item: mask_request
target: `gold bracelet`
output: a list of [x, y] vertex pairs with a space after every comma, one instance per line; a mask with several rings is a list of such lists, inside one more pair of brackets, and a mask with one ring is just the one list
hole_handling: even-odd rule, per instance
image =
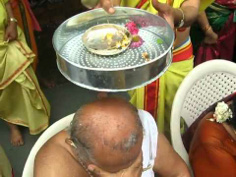
[[17, 19], [16, 19], [12, 17], [8, 20], [11, 22], [13, 22], [17, 23], [18, 22]]
[[180, 28], [184, 26], [184, 22], [185, 18], [184, 12], [181, 8], [177, 8], [182, 14], [182, 18], [179, 23], [177, 27], [178, 28]]
[[203, 30], [205, 33], [212, 29], [213, 28], [209, 25], [206, 25]]

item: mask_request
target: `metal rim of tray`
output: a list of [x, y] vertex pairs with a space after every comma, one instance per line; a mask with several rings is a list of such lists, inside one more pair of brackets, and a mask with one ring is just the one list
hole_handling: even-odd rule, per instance
[[[74, 63], [63, 56], [60, 53], [56, 48], [54, 42], [56, 37], [55, 36], [56, 32], [59, 28], [59, 27], [64, 25], [66, 23], [71, 19], [74, 17], [76, 17], [78, 14], [71, 17], [62, 23], [57, 29], [54, 33], [53, 36], [52, 41], [53, 47], [57, 54], [58, 55], [69, 63], [73, 65], [82, 69], [97, 71], [117, 71], [129, 69], [133, 69], [134, 67], [135, 66], [130, 66], [123, 68], [93, 68], [80, 65], [76, 63]], [[141, 67], [149, 64], [155, 62], [155, 61], [160, 59], [164, 56], [168, 54], [169, 51], [171, 51], [174, 41], [174, 38], [173, 38], [170, 45], [169, 46], [166, 51], [161, 54], [161, 55], [156, 58], [141, 64], [135, 67]], [[127, 7], [125, 7], [127, 9], [139, 11], [147, 13], [147, 11], [140, 9], [133, 8]], [[94, 11], [105, 11], [101, 8], [97, 9], [92, 10]], [[124, 8], [124, 7], [116, 7], [114, 8], [118, 10]], [[90, 13], [88, 10], [87, 12], [83, 12], [84, 14], [89, 13]], [[149, 15], [156, 16], [156, 15], [149, 13]], [[164, 19], [160, 17], [161, 20], [164, 21], [165, 21]], [[167, 22], [166, 24], [171, 28], [169, 24]], [[70, 81], [74, 83], [74, 82], [69, 79]], [[155, 78], [158, 78], [159, 74], [158, 76]], [[173, 34], [174, 36], [174, 31]], [[61, 70], [60, 71], [62, 74]], [[80, 84], [75, 84], [78, 85]], [[129, 50], [128, 48], [127, 50]], [[84, 85], [83, 87], [85, 87]], [[88, 87], [87, 85], [86, 87]]]
[[171, 49], [167, 55], [170, 55], [169, 59], [168, 57], [168, 61], [165, 68], [155, 77], [146, 82], [144, 82], [144, 83], [137, 86], [131, 87], [133, 88], [119, 89], [119, 91], [116, 90], [118, 89], [111, 89], [97, 88], [83, 84], [73, 81], [71, 78], [64, 74], [58, 64], [57, 62], [57, 64], [58, 68], [63, 76], [68, 80], [74, 84], [83, 88], [95, 91], [104, 92], [124, 92], [136, 89], [147, 85], [155, 81], [156, 80], [165, 73], [171, 64], [172, 63], [172, 59], [173, 53], [172, 55], [172, 50]]

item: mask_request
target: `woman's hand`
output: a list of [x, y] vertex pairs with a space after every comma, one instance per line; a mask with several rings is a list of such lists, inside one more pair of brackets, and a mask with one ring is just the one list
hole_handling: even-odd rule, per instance
[[164, 18], [169, 24], [172, 28], [173, 30], [174, 28], [174, 7], [173, 9], [170, 5], [163, 3], [161, 3], [156, 0], [153, 0], [153, 4], [154, 8], [158, 11], [158, 15]]
[[207, 44], [216, 44], [218, 39], [218, 35], [213, 31], [211, 27], [210, 26], [210, 30], [209, 28], [205, 33], [204, 43]]
[[10, 41], [16, 40], [18, 35], [17, 32], [17, 24], [14, 22], [9, 22], [9, 23], [5, 31], [5, 33], [4, 40], [7, 41], [9, 40]]
[[117, 6], [119, 6], [121, 1], [122, 0], [100, 0], [98, 4], [95, 8], [102, 8], [107, 12], [111, 14], [115, 13], [115, 9], [112, 7]]

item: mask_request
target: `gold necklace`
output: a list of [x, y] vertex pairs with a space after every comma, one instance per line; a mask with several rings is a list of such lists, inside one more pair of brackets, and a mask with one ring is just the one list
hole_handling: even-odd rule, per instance
[[78, 160], [78, 161], [84, 169], [89, 176], [90, 177], [94, 177], [92, 174], [85, 165], [79, 157]]

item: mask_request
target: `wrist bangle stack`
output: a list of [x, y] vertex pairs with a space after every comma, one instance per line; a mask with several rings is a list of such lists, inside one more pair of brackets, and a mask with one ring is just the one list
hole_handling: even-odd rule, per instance
[[205, 26], [203, 30], [205, 33], [212, 29], [212, 28], [209, 24]]
[[180, 28], [184, 26], [185, 15], [184, 14], [183, 10], [180, 8], [177, 9], [182, 13], [182, 18], [179, 23], [177, 27], [178, 28]]
[[17, 19], [16, 19], [12, 17], [8, 20], [11, 22], [13, 22], [17, 23], [18, 22]]

